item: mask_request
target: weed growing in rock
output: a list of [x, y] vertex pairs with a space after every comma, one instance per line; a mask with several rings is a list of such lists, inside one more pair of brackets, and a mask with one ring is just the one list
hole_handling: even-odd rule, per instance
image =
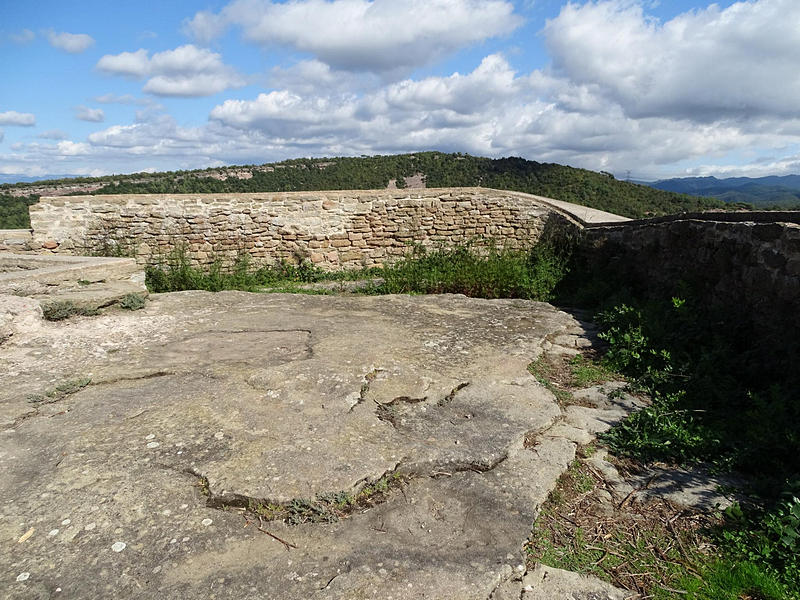
[[194, 266], [183, 248], [178, 247], [160, 263], [146, 268], [146, 285], [151, 292], [167, 292], [189, 290], [221, 291], [226, 290], [331, 293], [325, 290], [301, 290], [300, 285], [325, 281], [331, 281], [351, 279], [372, 275], [374, 271], [345, 272], [329, 273], [304, 261], [294, 264], [284, 261], [271, 265], [254, 266], [248, 254], [241, 253], [229, 266], [218, 260], [206, 268]]
[[42, 308], [44, 318], [51, 321], [60, 321], [75, 316], [94, 316], [100, 313], [97, 309], [80, 306], [69, 300], [56, 301], [45, 304]]
[[569, 358], [563, 355], [551, 356], [543, 353], [539, 358], [528, 365], [528, 371], [555, 396], [560, 405], [567, 405], [574, 402], [572, 391], [613, 380], [620, 380], [624, 378], [605, 364], [586, 355], [579, 354]]
[[119, 301], [119, 306], [124, 309], [133, 311], [143, 309], [147, 300], [143, 294], [131, 293], [126, 295]]
[[393, 490], [402, 486], [408, 478], [396, 472], [385, 475], [354, 493], [344, 491], [319, 494], [315, 499], [294, 499], [287, 503], [280, 504], [250, 500], [245, 508], [250, 513], [266, 521], [279, 520], [291, 525], [298, 525], [304, 523], [331, 523], [360, 510], [364, 510], [384, 501]]
[[91, 377], [84, 377], [65, 381], [59, 384], [54, 388], [48, 391], [44, 394], [35, 394], [27, 396], [28, 401], [34, 405], [47, 404], [59, 401], [67, 396], [75, 393], [88, 386], [91, 382]]

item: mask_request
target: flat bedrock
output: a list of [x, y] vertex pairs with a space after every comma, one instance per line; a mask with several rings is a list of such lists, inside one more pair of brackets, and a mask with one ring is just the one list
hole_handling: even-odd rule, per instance
[[[144, 310], [50, 323], [41, 320], [31, 299], [5, 303], [19, 327], [0, 346], [0, 371], [6, 374], [0, 394], [0, 545], [0, 586], [10, 598], [147, 598], [489, 598], [496, 590], [523, 587], [523, 547], [542, 502], [575, 454], [576, 443], [616, 422], [636, 405], [630, 397], [608, 403], [593, 390], [594, 405], [563, 412], [549, 392], [526, 369], [543, 350], [560, 351], [550, 340], [579, 341], [585, 333], [579, 321], [547, 304], [520, 300], [487, 301], [456, 296], [329, 297], [275, 294], [183, 292], [153, 296]], [[381, 503], [334, 522], [314, 522], [293, 526], [265, 520], [262, 528], [297, 547], [290, 549], [246, 522], [238, 507], [250, 503], [282, 505], [340, 492], [353, 494], [387, 474], [398, 474], [405, 483], [390, 489]]]

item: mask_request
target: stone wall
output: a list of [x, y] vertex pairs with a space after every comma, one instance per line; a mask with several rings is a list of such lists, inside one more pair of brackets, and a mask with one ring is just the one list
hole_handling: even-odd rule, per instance
[[800, 212], [707, 213], [628, 222], [620, 225], [594, 226], [586, 229], [583, 255], [590, 270], [606, 272], [615, 279], [652, 297], [667, 298], [671, 295], [681, 296], [686, 289], [730, 320], [753, 332], [761, 344], [776, 340], [782, 344], [796, 339], [800, 332], [800, 321], [797, 316], [800, 305]]
[[16, 253], [31, 252], [30, 243], [32, 240], [32, 232], [28, 229], [16, 229], [6, 230], [0, 229], [0, 251], [11, 252]]
[[535, 243], [546, 229], [579, 228], [579, 222], [541, 198], [525, 194], [479, 188], [224, 194], [105, 195], [95, 196], [45, 197], [30, 208], [34, 249], [46, 252], [73, 254], [134, 254], [140, 263], [155, 262], [183, 244], [189, 257], [195, 264], [208, 264], [219, 258], [227, 262], [243, 251], [259, 262], [296, 261], [304, 258], [325, 269], [356, 268], [380, 265], [405, 254], [410, 243], [451, 245], [472, 240], [493, 241], [504, 247], [528, 247]]

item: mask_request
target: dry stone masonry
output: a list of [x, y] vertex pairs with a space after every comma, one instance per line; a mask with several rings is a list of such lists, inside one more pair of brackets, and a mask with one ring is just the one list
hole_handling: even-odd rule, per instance
[[34, 249], [71, 254], [122, 253], [135, 255], [140, 263], [156, 262], [183, 244], [189, 259], [196, 264], [209, 264], [218, 259], [229, 261], [243, 251], [257, 261], [271, 263], [281, 259], [295, 262], [304, 259], [329, 270], [378, 266], [405, 254], [410, 244], [447, 245], [474, 241], [519, 248], [532, 246], [547, 228], [578, 228], [578, 222], [540, 197], [517, 193], [479, 188], [446, 189], [218, 194], [112, 195], [45, 198], [30, 208]]
[[680, 215], [586, 228], [583, 248], [588, 270], [602, 270], [653, 297], [661, 298], [688, 293], [733, 319], [743, 331], [749, 330], [753, 345], [760, 348], [758, 352], [769, 354], [777, 347], [787, 348], [800, 337], [800, 328], [797, 313], [800, 296], [800, 212], [735, 212]]

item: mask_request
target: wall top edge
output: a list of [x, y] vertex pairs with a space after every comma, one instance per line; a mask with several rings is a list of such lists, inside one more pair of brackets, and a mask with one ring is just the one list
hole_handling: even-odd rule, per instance
[[620, 223], [606, 223], [588, 224], [587, 228], [607, 229], [625, 227], [643, 227], [667, 223], [682, 222], [727, 223], [735, 223], [772, 224], [777, 223], [800, 224], [800, 211], [758, 211], [742, 212], [708, 211], [700, 213], [682, 213], [657, 217], [638, 219]]
[[227, 199], [248, 198], [256, 198], [269, 196], [298, 197], [313, 195], [328, 196], [326, 195], [378, 196], [393, 198], [436, 196], [445, 193], [488, 193], [502, 195], [522, 196], [537, 199], [543, 199], [543, 197], [516, 191], [495, 189], [476, 186], [473, 187], [415, 188], [393, 189], [362, 189], [283, 191], [204, 193], [165, 193], [143, 194], [132, 193], [110, 194], [94, 194], [59, 196], [42, 196], [40, 200], [54, 200], [67, 201], [74, 200], [134, 198], [138, 197], [151, 199], [168, 198], [196, 198], [194, 197]]
[[332, 199], [345, 197], [363, 197], [367, 196], [380, 199], [400, 199], [433, 198], [445, 195], [483, 195], [499, 198], [517, 198], [531, 200], [567, 217], [579, 226], [601, 222], [617, 222], [626, 218], [542, 196], [516, 191], [475, 186], [465, 187], [387, 189], [315, 190], [307, 191], [240, 192], [222, 193], [193, 193], [185, 194], [169, 193], [147, 194], [116, 194], [53, 196], [42, 196], [39, 203], [31, 206], [28, 210], [37, 211], [37, 206], [51, 202], [60, 206], [73, 203], [101, 203], [106, 202], [117, 204], [133, 199], [156, 201], [163, 200], [186, 200], [199, 199], [227, 201], [232, 200], [254, 200], [270, 198], [306, 198], [313, 196]]

